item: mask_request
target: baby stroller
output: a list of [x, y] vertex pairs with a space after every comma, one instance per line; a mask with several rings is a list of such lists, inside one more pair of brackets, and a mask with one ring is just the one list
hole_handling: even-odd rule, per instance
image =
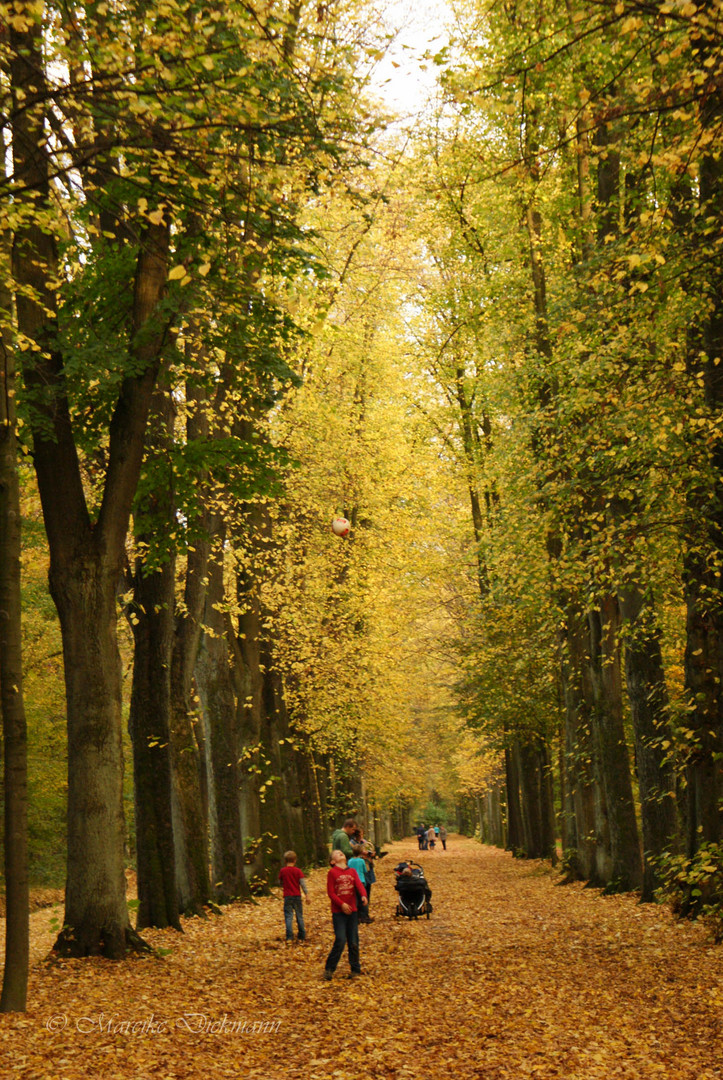
[[395, 917], [403, 916], [415, 920], [424, 914], [429, 919], [432, 912], [431, 892], [421, 865], [411, 862], [400, 862], [395, 868], [395, 888], [398, 894]]

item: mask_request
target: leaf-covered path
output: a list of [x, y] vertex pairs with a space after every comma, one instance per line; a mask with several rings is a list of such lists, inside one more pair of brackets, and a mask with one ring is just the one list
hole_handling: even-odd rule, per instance
[[[355, 1077], [500, 1080], [528, 1075], [543, 1077], [709, 1080], [723, 1077], [723, 950], [710, 945], [702, 928], [672, 922], [664, 908], [637, 905], [631, 897], [605, 898], [576, 886], [557, 888], [550, 870], [460, 838], [451, 838], [448, 852], [419, 853], [414, 842], [392, 844], [373, 894], [374, 925], [361, 928], [364, 979], [349, 981], [344, 957], [332, 984], [320, 980], [331, 936], [324, 870], [310, 875], [309, 943], [285, 947], [280, 900], [271, 897], [254, 906], [235, 906], [222, 917], [185, 922], [185, 935], [156, 931], [145, 934], [155, 947], [172, 952], [118, 964], [102, 960], [44, 963], [41, 959], [53, 938], [48, 910], [33, 915], [34, 966], [27, 1015], [0, 1017], [0, 1075], [47, 1080], [60, 1077], [101, 1077], [105, 1080], [184, 1080], [221, 1077], [306, 1080]], [[423, 862], [435, 895], [433, 919], [413, 923], [393, 918], [392, 866], [401, 857], [417, 857]]]

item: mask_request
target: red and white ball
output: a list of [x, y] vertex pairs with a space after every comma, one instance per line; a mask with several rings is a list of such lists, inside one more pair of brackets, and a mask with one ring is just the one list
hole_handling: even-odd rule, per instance
[[343, 538], [348, 537], [351, 526], [349, 520], [344, 517], [335, 517], [332, 519], [331, 528], [333, 533], [337, 536]]

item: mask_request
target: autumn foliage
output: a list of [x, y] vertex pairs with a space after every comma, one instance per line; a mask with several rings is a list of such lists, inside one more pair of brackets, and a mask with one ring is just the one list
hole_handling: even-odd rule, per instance
[[[58, 4], [21, 0], [0, 5], [0, 347], [0, 600], [8, 951], [3, 1010], [25, 1007], [28, 883], [67, 885], [56, 931], [57, 966], [34, 970], [34, 994], [106, 977], [100, 956], [120, 960], [180, 934], [180, 1000], [211, 985], [191, 958], [205, 948], [232, 992], [265, 1002], [265, 979], [309, 976], [319, 945], [289, 957], [273, 944], [271, 891], [286, 848], [307, 868], [326, 864], [330, 829], [352, 812], [378, 847], [436, 820], [538, 866], [560, 864], [566, 889], [544, 894], [556, 914], [525, 915], [515, 906], [549, 881], [469, 845], [447, 862], [449, 909], [429, 928], [377, 924], [378, 947], [423, 965], [454, 954], [462, 975], [456, 998], [479, 995], [477, 1042], [501, 1008], [509, 1021], [504, 1052], [484, 1034], [487, 1076], [552, 1068], [547, 1030], [563, 1071], [647, 1067], [606, 989], [602, 973], [590, 999], [609, 1012], [606, 1041], [594, 1050], [584, 1009], [572, 1043], [558, 1022], [517, 1005], [541, 988], [563, 1001], [544, 965], [558, 948], [565, 979], [583, 970], [560, 920], [579, 912], [585, 963], [604, 960], [640, 1003], [651, 966], [629, 976], [620, 948], [583, 917], [587, 905], [638, 951], [644, 926], [671, 945], [676, 933], [659, 911], [634, 913], [627, 893], [703, 920], [719, 939], [723, 922], [723, 276], [723, 198], [720, 0], [478, 3], [457, 10], [445, 44], [426, 60], [438, 71], [437, 93], [413, 130], [389, 124], [367, 81], [389, 38], [383, 16], [361, 0], [315, 5], [278, 0], [208, 6], [189, 0]], [[413, 1009], [432, 1048], [455, 1006], [435, 999], [431, 974], [418, 1002], [381, 969], [367, 1021]], [[518, 952], [539, 947], [531, 974], [520, 971], [509, 1008], [484, 1004], [503, 972], [481, 965], [476, 922], [503, 954], [501, 896]], [[363, 1061], [386, 1076], [418, 1069], [389, 1031], [391, 1051], [363, 1035]], [[482, 917], [462, 910], [467, 858], [489, 893]], [[152, 954], [129, 963], [129, 986], [149, 969], [169, 986], [174, 962]], [[238, 983], [223, 952], [246, 927], [252, 936]], [[271, 1068], [269, 1033], [249, 1050], [252, 1071]], [[321, 1032], [303, 1067], [327, 1069]], [[137, 876], [137, 904], [126, 903], [129, 863]], [[689, 1076], [710, 1068], [688, 1045]], [[67, 1060], [84, 1051], [55, 1032]]]

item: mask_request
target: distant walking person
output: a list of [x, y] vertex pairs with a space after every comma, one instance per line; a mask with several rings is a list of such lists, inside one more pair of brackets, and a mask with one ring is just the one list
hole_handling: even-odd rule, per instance
[[439, 826], [439, 838], [443, 846], [443, 850], [446, 851], [447, 833], [445, 826]]
[[360, 898], [362, 906], [367, 906], [367, 897], [365, 888], [355, 870], [347, 867], [346, 858], [340, 850], [333, 850], [331, 857], [331, 867], [327, 876], [327, 893], [330, 898], [335, 941], [325, 963], [324, 980], [331, 980], [345, 946], [347, 947], [352, 978], [362, 975], [359, 952], [357, 896]]
[[424, 850], [424, 842], [426, 834], [425, 826], [422, 824], [417, 827], [416, 832], [418, 840], [418, 846], [419, 850]]
[[301, 890], [308, 901], [308, 892], [303, 872], [296, 865], [297, 855], [292, 851], [287, 851], [284, 856], [285, 866], [280, 869], [279, 876], [283, 892], [283, 907], [287, 942], [293, 941], [293, 919], [295, 914], [297, 925], [297, 941], [303, 941], [307, 938], [303, 916], [302, 899]]
[[436, 841], [436, 835], [434, 827], [431, 825], [427, 832], [427, 841], [429, 850], [434, 850]]

